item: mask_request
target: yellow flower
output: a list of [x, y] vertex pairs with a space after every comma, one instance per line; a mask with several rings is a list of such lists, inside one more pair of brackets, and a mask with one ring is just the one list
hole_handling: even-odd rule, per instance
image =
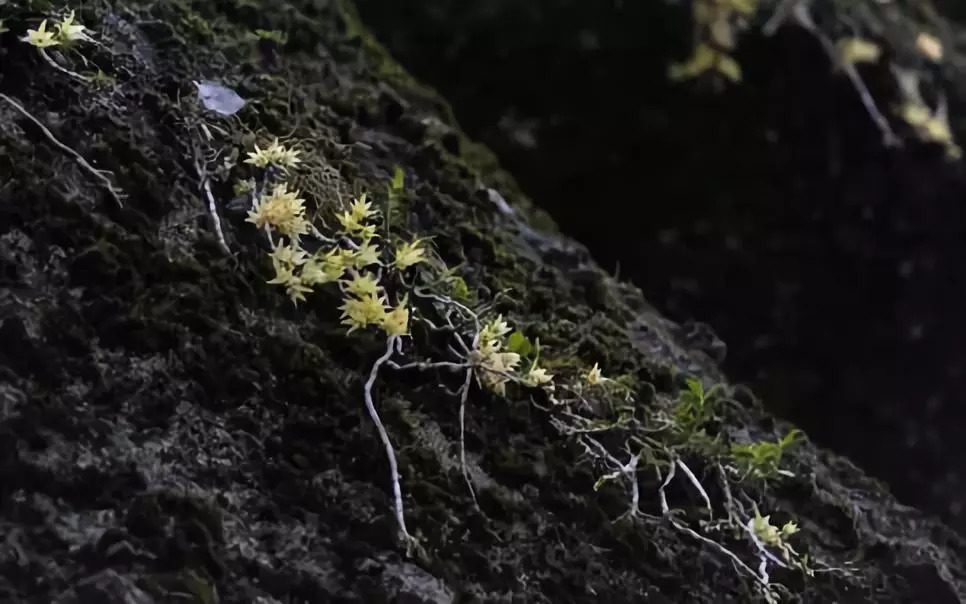
[[266, 283], [284, 286], [288, 295], [294, 303], [305, 299], [305, 294], [311, 292], [311, 288], [302, 279], [300, 275], [295, 274], [295, 270], [306, 262], [307, 253], [293, 245], [276, 245], [271, 255], [275, 273], [275, 277]]
[[353, 234], [362, 241], [367, 243], [376, 236], [376, 225], [361, 225], [361, 227]]
[[304, 285], [311, 286], [320, 285], [337, 281], [342, 275], [341, 271], [336, 275], [329, 271], [324, 263], [317, 258], [312, 257], [302, 266], [300, 275], [301, 281]]
[[349, 209], [336, 216], [338, 220], [347, 234], [361, 236], [366, 240], [370, 239], [374, 234], [375, 229], [370, 225], [365, 224], [368, 219], [375, 215], [376, 211], [371, 209], [371, 202], [367, 201], [367, 194], [363, 194], [351, 203]]
[[292, 266], [297, 266], [305, 263], [308, 257], [307, 253], [296, 245], [292, 244], [279, 244], [274, 247], [271, 257], [274, 264], [282, 264]]
[[481, 347], [492, 343], [496, 343], [498, 339], [509, 333], [511, 329], [508, 324], [504, 321], [502, 315], [499, 315], [483, 326], [480, 333], [480, 343]]
[[27, 29], [27, 34], [22, 40], [38, 48], [44, 48], [58, 45], [61, 43], [59, 39], [56, 39], [54, 32], [46, 31], [47, 21], [45, 18], [36, 30]]
[[510, 379], [509, 375], [515, 370], [520, 361], [519, 354], [511, 352], [495, 352], [489, 353], [479, 352], [474, 356], [481, 369], [480, 376], [482, 382], [497, 394], [504, 396], [506, 383]]
[[304, 284], [312, 286], [335, 282], [342, 278], [346, 270], [346, 263], [344, 250], [337, 248], [325, 252], [319, 251], [305, 262], [302, 268], [301, 277]]
[[385, 332], [390, 336], [402, 336], [408, 334], [409, 320], [409, 311], [405, 296], [395, 307], [384, 315], [382, 325]]
[[359, 269], [375, 264], [380, 264], [379, 258], [380, 252], [379, 247], [369, 241], [361, 245], [359, 249], [355, 251], [352, 260], [354, 266]]
[[358, 297], [363, 297], [369, 295], [377, 295], [381, 288], [376, 278], [370, 272], [365, 272], [361, 274], [352, 270], [353, 275], [351, 279], [344, 281], [346, 291]]
[[800, 531], [799, 527], [793, 521], [789, 521], [784, 525], [782, 526], [781, 531], [783, 537], [788, 537]]
[[494, 370], [504, 373], [510, 373], [515, 370], [521, 359], [520, 355], [518, 353], [510, 352], [501, 352], [494, 356], [495, 361], [493, 365]]
[[357, 329], [364, 328], [370, 325], [379, 325], [383, 323], [386, 313], [385, 304], [387, 300], [385, 296], [377, 297], [374, 293], [358, 298], [350, 296], [346, 297], [343, 304], [339, 307], [342, 312], [343, 324], [349, 326], [348, 333], [351, 333]]
[[752, 521], [752, 527], [757, 536], [767, 545], [772, 546], [779, 546], [781, 543], [781, 536], [777, 527], [770, 524], [770, 515], [762, 516], [756, 511], [755, 516]]
[[281, 233], [293, 239], [308, 232], [311, 224], [305, 219], [304, 199], [300, 198], [298, 191], [289, 191], [284, 183], [275, 186], [270, 195], [257, 201], [255, 208], [248, 212], [247, 222], [251, 222], [260, 228], [267, 226], [273, 227]]
[[371, 209], [371, 202], [367, 201], [367, 195], [364, 193], [351, 203], [350, 207], [350, 211], [353, 218], [360, 222], [362, 222], [375, 215], [376, 211]]
[[277, 137], [269, 146], [264, 149], [259, 148], [257, 144], [254, 147], [254, 151], [248, 153], [245, 163], [253, 165], [260, 168], [265, 168], [270, 165], [274, 165], [282, 168], [293, 168], [301, 161], [298, 156], [300, 151], [294, 149], [290, 149], [280, 144]]
[[593, 367], [589, 370], [585, 376], [585, 380], [588, 384], [592, 386], [597, 385], [603, 382], [607, 379], [603, 377], [600, 369], [597, 362]]
[[284, 284], [288, 296], [292, 301], [295, 304], [306, 299], [304, 294], [311, 293], [312, 289], [304, 283], [300, 276], [294, 276]]
[[546, 371], [546, 369], [537, 367], [536, 363], [522, 379], [523, 384], [530, 387], [546, 387], [549, 389], [553, 389], [552, 380], [554, 376]]
[[68, 43], [80, 40], [90, 40], [85, 32], [86, 28], [82, 25], [74, 23], [75, 13], [73, 10], [57, 26], [56, 36], [62, 43]]
[[353, 234], [364, 228], [364, 225], [360, 224], [352, 215], [348, 210], [336, 215], [338, 220], [347, 234]]
[[426, 251], [421, 247], [421, 243], [418, 239], [413, 241], [406, 243], [398, 247], [396, 251], [394, 263], [399, 270], [404, 270], [409, 267], [426, 260], [424, 255]]
[[486, 340], [481, 337], [479, 348], [479, 354], [485, 357], [496, 354], [502, 349], [502, 345], [499, 341], [493, 340]]

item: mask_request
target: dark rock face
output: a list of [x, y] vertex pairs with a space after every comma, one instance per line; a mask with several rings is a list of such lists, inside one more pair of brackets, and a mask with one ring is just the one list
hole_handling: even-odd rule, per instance
[[[186, 602], [190, 604], [302, 602], [432, 604], [463, 602], [744, 604], [755, 600], [755, 581], [736, 572], [735, 560], [672, 524], [687, 522], [703, 532], [704, 505], [681, 477], [666, 490], [673, 514], [660, 506], [657, 466], [645, 461], [633, 476], [641, 495], [639, 515], [616, 522], [628, 509], [629, 489], [595, 484], [604, 470], [550, 423], [548, 411], [520, 393], [505, 399], [474, 388], [466, 406], [466, 458], [480, 498], [476, 508], [460, 470], [458, 405], [434, 377], [381, 374], [372, 395], [397, 450], [407, 525], [421, 541], [413, 554], [397, 541], [387, 463], [363, 403], [363, 384], [387, 343], [370, 332], [347, 335], [340, 322], [338, 290], [321, 290], [297, 308], [274, 286], [264, 237], [235, 213], [236, 179], [252, 175], [240, 162], [256, 142], [288, 133], [302, 145], [305, 195], [333, 210], [331, 196], [383, 189], [400, 165], [410, 205], [400, 218], [417, 234], [429, 236], [444, 263], [459, 269], [466, 288], [541, 335], [541, 343], [577, 366], [598, 361], [608, 374], [627, 379], [636, 397], [624, 423], [674, 401], [684, 375], [721, 385], [721, 343], [701, 324], [677, 325], [654, 310], [637, 288], [607, 275], [580, 244], [554, 230], [487, 153], [471, 145], [449, 119], [444, 101], [399, 71], [343, 2], [317, 0], [282, 2], [134, 1], [83, 5], [77, 14], [101, 44], [80, 46], [84, 59], [50, 50], [56, 66], [104, 71], [94, 82], [67, 75], [18, 38], [45, 17], [35, 2], [5, 2], [0, 61], [0, 601], [34, 604]], [[938, 521], [899, 503], [847, 460], [804, 441], [782, 462], [794, 476], [765, 483], [734, 481], [733, 496], [800, 524], [794, 546], [840, 571], [809, 576], [776, 566], [772, 576], [803, 602], [908, 604], [966, 602], [966, 541]], [[746, 393], [737, 391], [715, 420], [717, 434], [775, 439], [789, 430]], [[216, 81], [247, 99], [246, 108], [230, 118], [202, 112], [192, 81]], [[716, 464], [696, 454], [692, 466], [721, 509], [727, 478], [715, 483]], [[435, 359], [449, 352], [433, 335], [414, 335], [406, 344]], [[719, 536], [753, 565], [761, 562], [757, 541]], [[207, 182], [221, 219], [224, 245], [208, 217]], [[212, 179], [198, 175], [203, 160]]]
[[[656, 2], [455, 2], [426, 2], [415, 8], [381, 0], [359, 0], [361, 10], [379, 36], [414, 74], [436, 86], [450, 101], [464, 128], [494, 149], [535, 200], [600, 260], [641, 286], [647, 296], [674, 319], [707, 321], [729, 346], [725, 369], [733, 379], [752, 383], [771, 409], [802, 426], [815, 440], [845, 454], [888, 483], [901, 499], [939, 514], [958, 527], [966, 528], [961, 502], [966, 498], [966, 312], [966, 241], [962, 203], [966, 197], [962, 166], [945, 162], [940, 151], [912, 142], [900, 150], [883, 149], [880, 135], [846, 78], [835, 74], [819, 43], [806, 31], [787, 25], [772, 38], [746, 33], [736, 55], [744, 70], [744, 82], [719, 93], [700, 83], [671, 86], [664, 75], [669, 63], [687, 54], [688, 13]], [[861, 72], [882, 107], [887, 107], [894, 86], [885, 67], [870, 67]], [[954, 109], [964, 102], [953, 94]]]

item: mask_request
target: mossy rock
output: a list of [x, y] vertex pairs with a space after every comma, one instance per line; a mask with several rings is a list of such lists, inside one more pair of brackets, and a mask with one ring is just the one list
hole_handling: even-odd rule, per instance
[[[380, 189], [401, 166], [410, 196], [407, 229], [432, 237], [437, 251], [480, 298], [508, 291], [499, 308], [561, 355], [600, 366], [641, 392], [641, 405], [676, 397], [684, 374], [715, 384], [725, 379], [708, 354], [689, 346], [678, 327], [655, 312], [637, 289], [605, 274], [580, 245], [559, 235], [485, 150], [468, 143], [439, 97], [410, 78], [374, 43], [350, 7], [339, 1], [183, 1], [78, 7], [77, 16], [99, 43], [77, 46], [78, 53], [47, 49], [52, 63], [17, 38], [59, 9], [36, 2], [5, 2], [0, 67], [0, 335], [0, 501], [0, 600], [30, 602], [136, 601], [247, 602], [747, 602], [756, 599], [754, 585], [721, 553], [655, 519], [614, 522], [627, 506], [627, 493], [615, 486], [593, 489], [601, 473], [523, 397], [499, 398], [474, 390], [467, 407], [468, 455], [481, 506], [475, 509], [460, 472], [458, 405], [432, 381], [389, 375], [375, 389], [379, 409], [398, 452], [408, 527], [421, 541], [420, 555], [410, 559], [396, 538], [386, 459], [362, 405], [362, 384], [384, 343], [372, 334], [347, 335], [339, 323], [338, 296], [323, 291], [296, 308], [274, 287], [262, 237], [243, 217], [228, 212], [240, 159], [255, 141], [288, 135], [303, 148], [302, 190], [325, 208], [358, 191]], [[963, 599], [962, 541], [936, 521], [903, 506], [848, 462], [804, 442], [788, 460], [797, 477], [745, 490], [762, 508], [801, 524], [795, 547], [828, 564], [852, 569], [804, 578], [794, 571], [775, 573], [793, 597], [806, 602], [943, 602]], [[736, 395], [718, 430], [767, 436], [788, 432], [751, 398]], [[218, 81], [248, 100], [243, 110], [228, 118], [204, 111], [196, 99], [194, 81]], [[642, 508], [655, 512], [660, 482], [642, 472]], [[689, 518], [697, 513], [683, 490], [668, 493]], [[210, 221], [206, 174], [225, 240]], [[285, 37], [267, 40], [254, 30], [283, 32]], [[107, 76], [84, 81], [97, 68]], [[733, 545], [747, 557], [749, 543]]]

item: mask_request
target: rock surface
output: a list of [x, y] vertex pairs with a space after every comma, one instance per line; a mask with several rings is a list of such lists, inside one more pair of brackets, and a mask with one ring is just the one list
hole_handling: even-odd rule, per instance
[[[466, 448], [482, 511], [475, 509], [460, 472], [458, 405], [430, 379], [390, 374], [376, 387], [377, 404], [398, 452], [408, 525], [422, 546], [411, 558], [397, 540], [385, 457], [362, 405], [362, 383], [384, 343], [364, 334], [345, 335], [333, 293], [318, 293], [296, 309], [273, 285], [261, 235], [228, 208], [241, 155], [267, 136], [290, 134], [305, 145], [304, 190], [323, 203], [361, 189], [380, 190], [400, 165], [410, 194], [408, 228], [433, 237], [436, 250], [480, 297], [507, 290], [498, 307], [548, 347], [632, 381], [642, 408], [679, 396], [685, 373], [710, 384], [725, 382], [698, 334], [661, 317], [633, 287], [607, 276], [580, 245], [561, 236], [486, 153], [461, 135], [442, 100], [412, 80], [374, 43], [349, 6], [336, 1], [132, 2], [84, 7], [76, 14], [99, 44], [78, 45], [79, 55], [49, 48], [47, 58], [17, 39], [47, 16], [34, 2], [5, 2], [0, 47], [0, 529], [0, 602], [53, 602], [314, 602], [747, 602], [757, 600], [752, 585], [720, 551], [669, 527], [702, 506], [684, 487], [667, 493], [681, 516], [614, 522], [628, 507], [624, 488], [593, 488], [602, 473], [524, 397], [509, 400], [473, 391], [468, 407]], [[791, 452], [786, 465], [797, 477], [738, 489], [768, 511], [799, 522], [796, 548], [829, 565], [852, 569], [804, 578], [794, 571], [773, 573], [804, 602], [946, 603], [966, 601], [963, 540], [938, 521], [896, 502], [882, 487], [845, 460], [805, 442]], [[788, 432], [753, 397], [736, 390], [719, 432], [772, 437]], [[196, 81], [218, 82], [239, 94], [247, 104], [233, 117], [205, 113], [193, 95]], [[660, 482], [641, 471], [641, 508], [655, 517]], [[220, 214], [227, 255], [208, 216], [209, 195]], [[732, 547], [754, 563], [755, 554], [738, 538]], [[717, 498], [710, 464], [699, 474]], [[283, 42], [254, 30], [285, 32]]]
[[[359, 0], [360, 11], [396, 57], [418, 77], [439, 88], [470, 135], [493, 148], [526, 192], [605, 266], [639, 285], [649, 300], [675, 320], [705, 320], [729, 346], [724, 367], [730, 377], [754, 385], [770, 409], [803, 427], [816, 441], [846, 455], [888, 485], [904, 503], [924, 508], [966, 531], [966, 422], [962, 394], [966, 388], [966, 277], [960, 260], [966, 255], [965, 181], [962, 161], [947, 161], [939, 147], [922, 143], [898, 114], [902, 104], [899, 73], [919, 77], [918, 89], [930, 108], [948, 104], [950, 126], [960, 142], [966, 134], [966, 70], [962, 4], [953, 2], [761, 1], [744, 31], [736, 31], [734, 55], [743, 71], [742, 82], [722, 85], [705, 79], [676, 83], [667, 78], [669, 66], [689, 57], [693, 2], [600, 2], [595, 0], [435, 1], [412, 7], [382, 0]], [[837, 46], [855, 36], [876, 43], [882, 52], [878, 62], [858, 64], [858, 73], [902, 147], [884, 148], [882, 132], [844, 71], [832, 62], [822, 40]], [[820, 36], [791, 19], [776, 19], [793, 5], [806, 6]], [[941, 62], [932, 61], [916, 49], [921, 36], [933, 37], [943, 50]]]

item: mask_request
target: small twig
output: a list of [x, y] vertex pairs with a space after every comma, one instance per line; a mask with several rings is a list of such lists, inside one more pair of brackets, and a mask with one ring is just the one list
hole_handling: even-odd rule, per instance
[[708, 510], [709, 516], [713, 516], [713, 512], [710, 498], [698, 479], [686, 464], [680, 458], [676, 458], [675, 462], [684, 472], [691, 483], [701, 496]]
[[62, 151], [70, 155], [88, 172], [103, 183], [119, 207], [123, 207], [121, 195], [115, 188], [110, 179], [105, 176], [101, 171], [96, 169], [92, 166], [78, 153], [58, 140], [38, 119], [28, 112], [25, 108], [12, 98], [1, 92], [0, 97], [12, 106], [25, 117], [32, 121], [44, 134], [48, 139], [52, 143]]
[[442, 361], [438, 362], [412, 362], [404, 364], [399, 364], [394, 361], [389, 361], [386, 363], [390, 368], [399, 370], [414, 369], [424, 371], [435, 369], [445, 369], [451, 371], [459, 371], [467, 368], [466, 363], [459, 363]]
[[414, 288], [413, 291], [416, 296], [431, 299], [446, 305], [454, 307], [463, 312], [474, 323], [474, 337], [472, 347], [475, 349], [478, 345], [478, 339], [481, 329], [478, 314], [459, 302], [449, 297], [427, 291], [423, 288]]
[[56, 69], [69, 76], [74, 78], [83, 83], [88, 84], [92, 81], [90, 77], [84, 76], [65, 68], [57, 63], [53, 58], [48, 55], [44, 49], [38, 47], [38, 52], [45, 60], [49, 64]]
[[809, 12], [810, 4], [807, 0], [784, 0], [763, 28], [763, 33], [767, 36], [772, 35], [779, 25], [786, 20], [791, 19], [818, 39], [833, 64], [839, 66], [849, 79], [859, 96], [862, 103], [880, 131], [883, 138], [883, 144], [889, 147], [901, 146], [901, 140], [893, 131], [888, 121], [879, 110], [876, 103], [868, 89], [855, 68], [850, 62], [842, 60], [835, 45], [816, 25]]
[[459, 414], [460, 434], [459, 438], [460, 442], [460, 458], [462, 473], [472, 498], [475, 509], [482, 513], [475, 492], [472, 481], [469, 474], [466, 462], [465, 431], [465, 417], [466, 405], [473, 374], [473, 368], [468, 368], [465, 373], [465, 378], [460, 390], [460, 405]]
[[[670, 511], [665, 490], [670, 483], [670, 481], [674, 478], [676, 471], [676, 464], [670, 464], [668, 473], [658, 490], [659, 501], [662, 512], [665, 516], [669, 515]], [[659, 467], [655, 466], [658, 475], [658, 479], [660, 479], [660, 471]]]
[[463, 478], [468, 487], [475, 509], [482, 513], [468, 469], [466, 461], [465, 432], [465, 424], [466, 408], [473, 375], [473, 367], [463, 363], [441, 361], [437, 362], [412, 362], [404, 364], [399, 364], [388, 359], [386, 365], [396, 370], [413, 369], [424, 371], [434, 369], [443, 369], [451, 371], [465, 371], [465, 376], [461, 387], [454, 393], [447, 389], [451, 394], [456, 394], [460, 398], [459, 420], [460, 432], [459, 436], [460, 462]]
[[208, 175], [201, 166], [200, 161], [196, 160], [195, 168], [201, 181], [202, 189], [206, 197], [208, 204], [208, 209], [214, 228], [220, 246], [227, 255], [231, 256], [231, 251], [225, 239], [219, 215], [217, 211], [217, 206], [210, 185], [210, 179]]
[[397, 461], [395, 453], [387, 432], [373, 403], [372, 394], [372, 388], [377, 378], [380, 367], [390, 359], [397, 346], [396, 341], [399, 336], [389, 336], [385, 352], [374, 362], [364, 387], [364, 396], [366, 408], [372, 421], [376, 427], [385, 450], [390, 469], [390, 475], [394, 501], [394, 508], [398, 529], [407, 544], [407, 549], [416, 543], [415, 539], [408, 533], [405, 523], [403, 502]]
[[715, 541], [698, 533], [689, 527], [681, 524], [672, 518], [669, 523], [678, 530], [690, 536], [715, 549], [730, 559], [738, 567], [745, 571], [748, 575], [752, 577], [766, 589], [772, 589], [768, 579], [761, 576], [754, 570], [750, 567], [735, 554], [722, 545]]
[[637, 515], [639, 511], [640, 493], [640, 489], [636, 475], [638, 464], [640, 460], [640, 453], [632, 456], [626, 465], [622, 469], [625, 473], [625, 475], [631, 484], [631, 504], [627, 514], [633, 517]]

